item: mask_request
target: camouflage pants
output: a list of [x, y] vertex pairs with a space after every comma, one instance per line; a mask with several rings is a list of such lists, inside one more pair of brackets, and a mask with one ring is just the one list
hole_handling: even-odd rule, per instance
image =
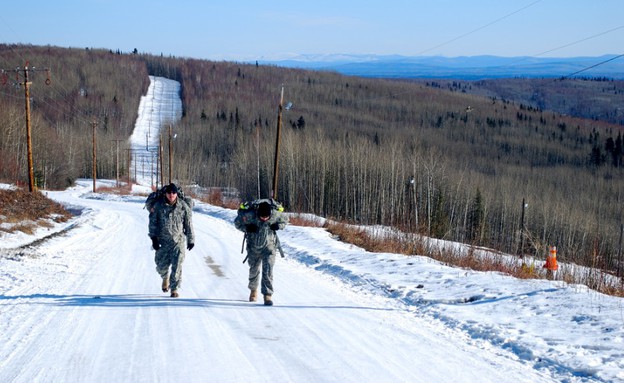
[[169, 281], [170, 290], [173, 291], [180, 288], [182, 277], [182, 265], [185, 255], [184, 246], [183, 248], [184, 243], [177, 243], [173, 241], [170, 242], [162, 243], [160, 249], [156, 251], [155, 256], [156, 270], [162, 278], [166, 278], [169, 274]]
[[[265, 249], [255, 251], [248, 249], [249, 281], [248, 288], [251, 290], [257, 290], [259, 283], [261, 287], [261, 293], [264, 295], [273, 295], [273, 269], [275, 261], [275, 252], [265, 248]], [[262, 276], [260, 282], [260, 269], [262, 269]]]

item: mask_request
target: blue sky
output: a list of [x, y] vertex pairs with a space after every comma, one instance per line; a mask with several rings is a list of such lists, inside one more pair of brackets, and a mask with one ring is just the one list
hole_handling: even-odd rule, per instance
[[204, 0], [63, 0], [49, 1], [32, 0], [27, 2], [6, 1], [0, 10], [0, 42], [85, 48], [104, 48], [129, 52], [136, 48], [138, 52], [218, 60], [258, 60], [280, 58], [293, 54], [396, 54], [410, 56], [468, 56], [483, 55], [556, 57], [595, 56], [624, 53], [624, 0], [618, 0], [397, 0], [375, 1], [367, 0], [293, 1], [255, 0], [220, 1]]

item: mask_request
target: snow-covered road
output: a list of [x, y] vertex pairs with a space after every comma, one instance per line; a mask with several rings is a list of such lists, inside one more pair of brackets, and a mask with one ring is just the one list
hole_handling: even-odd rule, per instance
[[[277, 260], [273, 308], [247, 302], [247, 264], [242, 264], [241, 245], [242, 236], [232, 225], [233, 212], [199, 204], [194, 215], [197, 247], [187, 254], [181, 297], [175, 300], [160, 292], [160, 279], [154, 269], [153, 254], [147, 234], [147, 213], [142, 208], [143, 197], [117, 197], [87, 193], [89, 182], [81, 190], [49, 193], [52, 198], [83, 210], [77, 226], [63, 234], [46, 240], [3, 263], [13, 277], [0, 296], [0, 382], [167, 382], [357, 382], [534, 382], [551, 380], [500, 350], [477, 347], [459, 333], [413, 314], [391, 300], [353, 290], [338, 279], [326, 276], [288, 258]], [[285, 240], [299, 228], [290, 227], [283, 232]]]

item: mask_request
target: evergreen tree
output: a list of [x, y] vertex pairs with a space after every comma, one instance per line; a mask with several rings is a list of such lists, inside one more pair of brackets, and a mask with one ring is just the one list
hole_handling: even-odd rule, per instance
[[484, 220], [484, 211], [482, 195], [479, 189], [477, 189], [475, 198], [474, 198], [468, 218], [468, 231], [467, 236], [470, 242], [477, 244], [480, 244], [481, 240]]

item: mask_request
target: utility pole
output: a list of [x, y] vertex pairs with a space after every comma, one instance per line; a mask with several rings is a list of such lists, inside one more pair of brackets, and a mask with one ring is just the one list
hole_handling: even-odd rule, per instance
[[519, 248], [520, 257], [523, 258], [524, 256], [524, 250], [525, 228], [525, 210], [528, 206], [528, 204], [526, 204], [525, 200], [523, 197], [522, 204], [521, 218], [520, 233], [520, 250]]
[[159, 134], [159, 154], [158, 152], [160, 167], [160, 174], [159, 172], [160, 178], [160, 182], [161, 186], [164, 186], [164, 179], [163, 160], [163, 149], [162, 138], [162, 134], [163, 133]]
[[618, 259], [617, 274], [618, 277], [622, 277], [623, 258], [622, 257], [623, 252], [622, 251], [622, 246], [624, 234], [624, 224], [621, 224], [620, 229], [619, 243], [618, 248], [617, 257]]
[[31, 125], [30, 114], [30, 100], [29, 87], [31, 83], [28, 80], [28, 73], [29, 73], [27, 64], [24, 68], [24, 79], [25, 101], [26, 128], [27, 132], [27, 149], [29, 184], [29, 191], [32, 192], [34, 191], [34, 169], [32, 149]]
[[257, 199], [261, 198], [260, 176], [260, 128], [258, 122], [256, 125], [256, 141], [257, 163]]
[[159, 143], [159, 147], [158, 147], [153, 155], [155, 163], [156, 163], [155, 178], [155, 188], [158, 189], [159, 189], [159, 177], [160, 167], [159, 163], [160, 161], [159, 157], [160, 145], [160, 141]]
[[92, 139], [92, 143], [93, 151], [92, 155], [93, 159], [92, 173], [93, 181], [93, 191], [95, 194], [96, 190], [97, 166], [96, 145], [96, 129], [97, 123], [94, 118], [94, 120], [92, 123], [92, 133], [93, 131]]
[[172, 143], [172, 128], [170, 124], [169, 127], [169, 174], [169, 184], [173, 183], [172, 182], [172, 161], [173, 163], [172, 156], [172, 150], [173, 152]]
[[131, 171], [130, 167], [131, 165], [131, 161], [132, 155], [131, 157], [132, 149], [126, 149], [127, 151], [127, 165], [128, 177], [127, 184], [130, 191], [132, 190], [131, 177]]
[[150, 186], [152, 186], [153, 188], [154, 182], [154, 163], [155, 159], [153, 153], [150, 152]]
[[[33, 67], [29, 69], [29, 62], [27, 61], [23, 69], [18, 68], [13, 70], [9, 70], [1, 69], [0, 72], [14, 71], [19, 74], [23, 70], [24, 82], [19, 85], [24, 85], [25, 105], [26, 133], [27, 143], [27, 156], [28, 166], [29, 188], [29, 192], [34, 192], [35, 188], [34, 175], [34, 170], [32, 148], [31, 120], [30, 117], [30, 97], [29, 86], [32, 84], [29, 80], [29, 72], [37, 70]], [[44, 69], [47, 73], [47, 78], [45, 81], [46, 86], [51, 84], [48, 68]]]
[[116, 188], [119, 188], [119, 142], [123, 140], [117, 139], [111, 141], [114, 141], [116, 144]]
[[277, 199], [277, 184], [278, 176], [279, 156], [280, 140], [282, 121], [283, 97], [284, 89], [282, 85], [280, 100], [278, 108], [277, 128], [275, 152], [274, 163], [273, 186], [271, 198]]

